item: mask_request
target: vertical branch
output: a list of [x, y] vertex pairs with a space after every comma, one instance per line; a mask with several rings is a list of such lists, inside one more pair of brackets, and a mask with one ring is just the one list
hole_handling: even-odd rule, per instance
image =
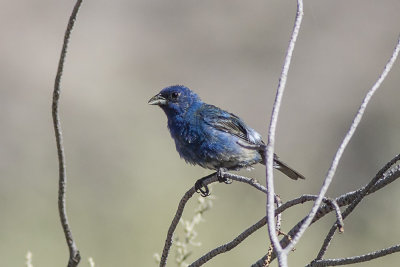
[[276, 128], [279, 112], [284, 90], [286, 85], [287, 76], [289, 69], [293, 52], [303, 16], [303, 0], [297, 0], [297, 12], [294, 26], [283, 67], [281, 74], [274, 104], [272, 112], [268, 135], [268, 143], [266, 151], [266, 166], [267, 200], [267, 208], [268, 230], [271, 241], [277, 253], [279, 262], [281, 266], [286, 266], [287, 256], [281, 257], [283, 250], [281, 246], [276, 232], [274, 215], [275, 215], [274, 199], [275, 193], [274, 194], [273, 171], [273, 160]]
[[400, 36], [398, 42], [393, 52], [391, 57], [387, 63], [382, 73], [376, 82], [366, 95], [351, 125], [336, 153], [332, 162], [320, 191], [319, 195], [305, 221], [300, 228], [297, 234], [294, 236], [292, 242], [283, 250], [289, 252], [293, 248], [308, 227], [311, 223], [327, 191], [335, 173], [341, 157], [347, 145], [352, 137], [360, 122], [362, 118], [366, 108], [373, 95], [377, 90], [380, 86], [390, 71], [393, 65], [397, 58], [398, 54], [400, 50]]
[[70, 17], [64, 37], [63, 45], [58, 65], [53, 94], [52, 110], [53, 122], [57, 146], [59, 166], [59, 183], [58, 202], [59, 214], [62, 226], [70, 253], [68, 264], [68, 267], [78, 266], [80, 259], [80, 255], [72, 235], [67, 218], [66, 207], [66, 183], [67, 185], [66, 167], [61, 126], [59, 115], [60, 83], [63, 71], [66, 54], [71, 32], [73, 28], [80, 5], [81, 7], [82, 0], [77, 0]]

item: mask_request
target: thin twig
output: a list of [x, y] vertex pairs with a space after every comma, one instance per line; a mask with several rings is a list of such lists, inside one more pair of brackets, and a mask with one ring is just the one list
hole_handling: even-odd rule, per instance
[[363, 255], [345, 258], [337, 259], [331, 259], [319, 260], [311, 262], [307, 267], [313, 267], [334, 266], [345, 265], [364, 262], [366, 261], [370, 261], [374, 259], [388, 255], [396, 252], [400, 252], [400, 244], [384, 249]]
[[[193, 196], [196, 191], [194, 186], [188, 190], [184, 195], [180, 201], [175, 215], [172, 221], [168, 231], [167, 236], [163, 250], [159, 266], [162, 267], [166, 266], [167, 259], [171, 245], [172, 245], [172, 238], [176, 228], [180, 220], [185, 206], [188, 200]], [[203, 181], [203, 185], [207, 185], [213, 182], [217, 181], [217, 179], [216, 175], [215, 175]]]
[[[400, 166], [396, 166], [386, 171], [382, 178], [377, 181], [377, 182], [370, 190], [367, 194], [367, 196], [372, 194], [379, 190], [388, 185], [399, 178], [400, 178]], [[335, 200], [340, 207], [342, 207], [351, 204], [365, 188], [365, 186], [357, 190], [346, 193], [336, 198]], [[317, 221], [322, 218], [329, 213], [335, 209], [330, 205], [322, 205], [318, 210], [312, 222], [313, 223]], [[301, 202], [300, 198], [284, 203], [276, 212], [283, 212], [283, 210], [288, 208]], [[306, 217], [300, 221], [287, 233], [291, 236], [295, 235], [299, 230], [301, 226], [304, 222]], [[256, 267], [262, 266], [267, 256], [266, 255], [251, 266]], [[290, 242], [285, 236], [280, 242], [282, 247], [286, 247]], [[393, 160], [386, 165], [387, 166], [390, 164], [394, 164], [400, 156], [398, 154]], [[272, 261], [275, 257], [275, 254], [272, 255]]]
[[[349, 214], [350, 214], [361, 201], [368, 193], [378, 181], [382, 178], [386, 171], [388, 171], [400, 158], [400, 154], [398, 155], [397, 155], [380, 170], [375, 176], [359, 193], [357, 197], [342, 214], [344, 220]], [[326, 252], [329, 245], [334, 235], [336, 227], [333, 225], [328, 233], [318, 254], [315, 260], [319, 260], [323, 257]]]
[[[280, 210], [279, 207], [276, 211], [276, 213], [279, 212], [280, 214], [284, 210], [294, 205], [295, 205], [309, 201], [314, 201], [316, 200], [318, 196], [316, 195], [303, 195], [295, 199], [288, 201], [285, 203], [281, 205]], [[323, 200], [324, 203], [330, 205], [336, 212], [337, 221], [339, 228], [343, 228], [343, 220], [339, 205], [336, 200], [324, 197]]]
[[[169, 228], [164, 246], [163, 251], [160, 262], [160, 267], [166, 266], [167, 259], [172, 242], [173, 235], [183, 213], [183, 211], [188, 200], [194, 195], [195, 191], [195, 187], [194, 186], [188, 190], [181, 199], [174, 217]], [[257, 180], [250, 178], [233, 174], [227, 172], [223, 172], [222, 174], [224, 178], [228, 178], [236, 181], [248, 184], [251, 186], [264, 193], [266, 193], [266, 188], [260, 184], [259, 184]], [[209, 252], [208, 255], [203, 256], [204, 258], [191, 264], [201, 264], [192, 266], [199, 266], [207, 261], [213, 257], [221, 253], [229, 250], [238, 245], [241, 241], [235, 244], [235, 240], [240, 239], [240, 236], [230, 243], [220, 246], [224, 248], [221, 251], [221, 248], [217, 248], [213, 251]], [[253, 232], [263, 226], [259, 226], [260, 222], [258, 222], [247, 230], [242, 233], [241, 236], [244, 239]], [[203, 181], [203, 185], [207, 185], [215, 182], [219, 180], [216, 175], [213, 175]], [[276, 195], [276, 202], [278, 203], [279, 199]], [[265, 220], [264, 224], [260, 223], [265, 226], [266, 218], [264, 218]], [[210, 258], [206, 260], [206, 258]]]
[[207, 253], [191, 264], [190, 263], [189, 267], [196, 267], [200, 266], [204, 264], [219, 254], [229, 251], [234, 248], [238, 245], [245, 239], [257, 230], [259, 229], [266, 224], [266, 217], [264, 217], [256, 223], [251, 226], [244, 231], [234, 239], [231, 241], [212, 250]]
[[70, 253], [68, 264], [68, 267], [73, 267], [78, 265], [80, 261], [80, 255], [72, 235], [67, 217], [66, 208], [66, 188], [67, 182], [65, 158], [60, 120], [58, 111], [59, 111], [60, 84], [63, 71], [66, 54], [71, 32], [73, 28], [76, 18], [78, 12], [82, 2], [82, 0], [78, 0], [75, 5], [71, 14], [64, 37], [63, 45], [58, 65], [53, 94], [52, 110], [53, 122], [57, 146], [59, 166], [59, 185], [58, 202], [59, 214], [62, 226]]
[[255, 179], [237, 175], [231, 173], [225, 172], [222, 173], [222, 174], [224, 178], [228, 178], [236, 181], [246, 183], [252, 186], [258, 190], [266, 194], [268, 190]]
[[397, 58], [400, 48], [400, 37], [390, 59], [386, 65], [382, 73], [379, 78], [373, 86], [368, 92], [365, 97], [350, 127], [338, 149], [336, 153], [332, 162], [320, 191], [318, 197], [306, 219], [298, 232], [293, 238], [292, 242], [283, 250], [288, 253], [297, 243], [308, 227], [311, 223], [327, 191], [335, 173], [340, 160], [347, 145], [352, 137], [358, 126], [362, 118], [366, 108], [369, 102], [374, 94], [380, 86], [390, 71], [393, 65]]
[[[262, 227], [266, 224], [267, 221], [266, 216], [245, 230], [238, 236], [231, 241], [214, 249], [210, 251], [194, 262], [190, 265], [191, 267], [200, 266], [204, 264], [210, 260], [214, 257], [222, 253], [229, 251], [238, 245], [249, 236]], [[296, 205], [304, 203], [308, 201], [314, 201], [317, 196], [308, 195], [304, 195], [296, 199], [289, 201], [283, 204], [278, 204], [275, 213], [276, 216], [278, 216], [287, 209]], [[236, 181], [242, 181], [253, 180], [246, 177], [240, 177], [230, 176], [236, 178], [241, 178]], [[277, 203], [281, 203], [279, 198], [277, 195], [275, 202]], [[280, 225], [276, 224], [277, 232]], [[278, 218], [277, 222], [281, 221]], [[243, 178], [248, 178], [244, 180]]]
[[267, 192], [267, 208], [266, 212], [268, 220], [268, 231], [270, 238], [275, 250], [277, 253], [280, 266], [287, 266], [287, 258], [284, 254], [281, 257], [282, 251], [277, 234], [275, 230], [274, 214], [275, 214], [274, 200], [275, 192], [274, 194], [273, 171], [273, 163], [276, 127], [284, 90], [286, 85], [287, 77], [293, 52], [303, 17], [303, 4], [302, 0], [297, 0], [297, 12], [294, 26], [283, 67], [279, 81], [269, 127], [268, 136], [268, 142], [266, 150], [266, 182], [268, 191]]
[[[236, 237], [231, 241], [212, 250], [205, 254], [200, 258], [192, 263], [190, 266], [201, 266], [219, 254], [229, 251], [238, 245], [249, 236], [265, 225], [267, 221], [266, 216], [241, 233], [240, 235]], [[337, 220], [340, 213], [340, 211], [337, 207], [341, 207], [346, 206], [353, 202], [357, 197], [365, 188], [365, 187], [358, 190], [344, 194], [334, 200], [324, 198], [323, 202], [329, 204], [321, 206], [313, 222], [318, 220], [335, 209], [336, 211]], [[398, 166], [391, 170], [371, 188], [371, 190], [367, 195], [377, 191], [400, 177], [400, 167]], [[290, 207], [310, 201], [314, 201], [318, 197], [314, 195], [303, 195], [295, 199], [286, 202], [275, 209], [275, 216], [280, 214]], [[252, 183], [248, 183], [248, 181], [255, 181], [255, 180], [245, 177], [230, 174], [227, 176], [225, 175], [229, 173], [224, 173], [224, 177], [229, 177], [237, 181], [243, 182], [252, 185]], [[394, 163], [400, 159], [400, 155], [398, 155], [388, 163], [380, 172], [386, 172]], [[289, 232], [288, 236], [297, 232], [293, 229], [299, 229], [302, 221]], [[266, 257], [265, 257], [252, 266], [262, 266], [265, 261]], [[285, 244], [283, 239], [280, 244], [285, 247], [290, 240], [289, 239]], [[271, 260], [272, 260], [276, 257], [272, 255]], [[276, 198], [276, 202], [280, 202]]]
[[[194, 195], [195, 191], [195, 187], [194, 186], [188, 190], [181, 199], [174, 217], [169, 228], [164, 246], [163, 251], [160, 262], [160, 267], [166, 266], [167, 259], [172, 242], [172, 237], [183, 213], [183, 211], [188, 200]], [[236, 181], [241, 182], [248, 184], [252, 186], [261, 192], [266, 193], [266, 188], [260, 184], [254, 179], [233, 174], [227, 172], [223, 172], [222, 174], [224, 178], [228, 178]], [[203, 185], [207, 185], [215, 182], [219, 180], [216, 175], [214, 175], [203, 181]]]
[[336, 200], [332, 199], [328, 199], [324, 197], [323, 200], [324, 203], [330, 205], [334, 208], [336, 212], [336, 216], [337, 220], [334, 225], [334, 230], [339, 229], [339, 233], [343, 233], [344, 229], [344, 224], [343, 220], [344, 218], [340, 210], [340, 208]]
[[[240, 235], [230, 242], [220, 246], [210, 251], [194, 262], [189, 266], [200, 266], [219, 254], [223, 253], [232, 249], [257, 230], [264, 226], [267, 221], [266, 216], [241, 233]], [[178, 206], [176, 213], [168, 231], [163, 252], [162, 258], [160, 262], [160, 266], [165, 266], [170, 248], [172, 244], [172, 240], [173, 234], [180, 219], [187, 202], [195, 193], [195, 188], [191, 187], [182, 198]], [[332, 203], [336, 202], [339, 207], [345, 206], [353, 202], [365, 187], [364, 187], [356, 191], [347, 193], [333, 200], [335, 201], [324, 198], [324, 202], [329, 203], [330, 204], [321, 206], [317, 215], [314, 219], [316, 221], [335, 209], [337, 214], [341, 212]], [[399, 177], [400, 177], [400, 168], [391, 168], [393, 169], [389, 172], [372, 187], [369, 194], [382, 188]], [[318, 197], [313, 195], [304, 195], [302, 196], [278, 206], [275, 212], [275, 216], [282, 213], [287, 209], [296, 205], [304, 203], [308, 201], [313, 201]], [[225, 172], [224, 171], [223, 176], [239, 182], [247, 183], [265, 194], [265, 188], [254, 179]], [[400, 158], [398, 154], [394, 159], [389, 162], [383, 169], [386, 171]], [[219, 179], [214, 175], [204, 181], [205, 185], [216, 182]], [[289, 233], [289, 235], [294, 235], [299, 228], [302, 222], [299, 222]], [[281, 243], [283, 246], [288, 245], [282, 239]], [[276, 195], [275, 200], [279, 204], [279, 199]], [[253, 266], [262, 266], [257, 264]], [[275, 258], [273, 254], [272, 259]]]

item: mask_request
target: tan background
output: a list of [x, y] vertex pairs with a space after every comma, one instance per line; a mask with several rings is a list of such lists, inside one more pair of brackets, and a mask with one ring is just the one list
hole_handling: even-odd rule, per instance
[[[83, 258], [81, 266], [88, 266], [87, 259], [93, 256], [98, 266], [156, 266], [151, 254], [161, 251], [167, 230], [181, 195], [199, 178], [211, 172], [184, 163], [179, 157], [167, 130], [165, 116], [159, 108], [147, 105], [148, 99], [164, 87], [173, 84], [184, 84], [192, 88], [205, 100], [237, 114], [265, 137], [276, 87], [294, 19], [296, 1], [239, 1], [205, 0], [165, 1], [100, 0], [84, 2], [73, 33], [62, 83], [61, 112], [68, 169], [68, 211], [72, 229]], [[65, 27], [74, 1], [4, 1], [0, 2], [0, 126], [0, 257], [2, 266], [22, 266], [26, 252], [32, 250], [34, 266], [65, 266], [68, 257], [57, 209], [57, 163], [50, 109], [52, 88]], [[306, 193], [317, 193], [332, 158], [367, 90], [372, 86], [392, 52], [400, 30], [400, 2], [367, 0], [339, 1], [310, 0], [305, 2], [305, 17], [293, 60], [278, 126], [276, 150], [280, 157], [305, 175], [308, 180], [293, 182], [276, 173], [276, 189], [284, 201]], [[344, 155], [328, 195], [334, 197], [362, 186], [389, 160], [400, 151], [400, 131], [399, 100], [400, 66], [398, 62], [372, 101], [359, 128]], [[345, 224], [345, 233], [335, 238], [327, 257], [337, 257], [362, 254], [398, 243], [400, 239], [398, 206], [400, 186], [397, 182], [363, 202]], [[205, 214], [206, 221], [197, 228], [203, 247], [195, 248], [191, 261], [210, 249], [228, 241], [265, 214], [265, 196], [244, 185], [235, 183], [231, 185], [215, 185], [212, 192], [216, 198], [213, 209]], [[267, 234], [264, 228], [231, 252], [218, 257], [206, 266], [249, 266], [267, 251]], [[310, 229], [288, 259], [292, 266], [302, 266], [313, 258], [334, 218], [333, 213]], [[283, 230], [288, 230], [303, 216], [310, 205], [293, 209], [284, 215]], [[264, 181], [264, 169], [260, 166], [253, 171], [240, 173]], [[396, 266], [400, 255], [393, 255], [379, 261], [382, 266]], [[193, 204], [183, 216], [191, 218]], [[362, 266], [376, 266], [376, 261]]]

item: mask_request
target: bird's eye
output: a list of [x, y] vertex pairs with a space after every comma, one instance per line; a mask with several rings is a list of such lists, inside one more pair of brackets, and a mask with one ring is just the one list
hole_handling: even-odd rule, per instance
[[176, 100], [179, 96], [180, 94], [178, 92], [174, 92], [171, 94], [171, 98], [172, 100]]

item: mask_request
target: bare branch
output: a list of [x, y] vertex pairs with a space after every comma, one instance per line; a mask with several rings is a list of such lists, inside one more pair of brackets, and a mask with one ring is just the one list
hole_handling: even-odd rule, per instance
[[[380, 170], [376, 175], [359, 193], [357, 197], [343, 213], [343, 219], [345, 219], [354, 209], [368, 193], [378, 181], [379, 180], [381, 179], [385, 172], [389, 170], [400, 158], [400, 154], [398, 155], [397, 155]], [[320, 260], [326, 252], [327, 249], [334, 235], [336, 228], [334, 223], [327, 235], [319, 252], [315, 260]]]
[[370, 253], [364, 255], [352, 257], [337, 259], [330, 259], [320, 260], [314, 261], [308, 265], [306, 266], [308, 267], [312, 267], [333, 266], [346, 265], [350, 264], [359, 263], [372, 260], [381, 257], [400, 251], [400, 244], [384, 249]]
[[259, 229], [266, 224], [266, 217], [264, 217], [256, 223], [244, 231], [233, 240], [210, 251], [188, 266], [191, 267], [196, 267], [200, 266], [204, 264], [219, 254], [229, 251], [234, 248], [238, 245], [245, 239], [257, 230]]
[[[400, 45], [400, 39], [398, 44], [392, 57], [378, 81], [374, 86], [367, 94], [350, 128], [338, 150], [320, 192], [310, 213], [302, 220], [279, 242], [276, 232], [275, 215], [292, 206], [308, 200], [314, 200], [316, 196], [305, 196], [282, 205], [277, 208], [273, 207], [272, 215], [270, 209], [270, 204], [275, 203], [277, 200], [274, 193], [272, 171], [272, 161], [275, 130], [279, 108], [282, 97], [283, 87], [279, 86], [270, 127], [270, 136], [272, 136], [272, 144], [270, 137], [267, 149], [267, 158], [269, 157], [269, 164], [267, 159], [267, 218], [264, 223], [264, 218], [249, 228], [241, 234], [238, 242], [234, 240], [211, 251], [192, 264], [191, 266], [199, 266], [210, 260], [212, 257], [229, 250], [236, 246], [244, 239], [252, 233], [264, 225], [267, 220], [271, 226], [268, 230], [273, 244], [278, 255], [278, 261], [280, 266], [287, 266], [287, 254], [299, 239], [309, 225], [321, 218], [328, 213], [335, 209], [337, 214], [337, 221], [341, 222], [339, 206], [347, 205], [358, 199], [361, 194], [367, 195], [380, 189], [396, 179], [400, 176], [400, 167], [394, 168], [385, 176], [378, 180], [371, 186], [369, 191], [363, 188], [343, 195], [334, 201], [326, 199], [324, 196], [335, 172], [341, 156], [344, 150], [357, 127], [361, 119], [367, 105], [372, 96], [386, 76], [397, 56]], [[160, 266], [165, 266], [170, 247], [172, 243], [172, 236], [180, 219], [187, 201], [192, 197], [195, 192], [195, 188], [193, 187], [187, 191], [181, 200], [174, 218], [170, 226], [160, 262]], [[226, 173], [222, 174], [228, 178], [247, 183], [265, 193], [265, 188], [253, 179], [248, 178]], [[294, 32], [292, 36], [293, 46], [298, 33], [302, 15], [302, 2], [299, 0], [298, 5], [298, 10]], [[204, 185], [217, 181], [216, 174], [203, 181]], [[252, 266], [262, 266], [265, 259], [263, 258]], [[284, 69], [282, 77], [286, 79], [287, 72]], [[289, 44], [288, 54], [291, 54], [293, 50]], [[329, 203], [319, 207], [322, 201]], [[295, 237], [293, 241], [288, 241], [291, 236]], [[387, 164], [384, 168], [388, 169], [391, 165]], [[290, 56], [289, 61], [285, 61], [285, 65], [290, 63]], [[276, 240], [278, 246], [274, 245]]]
[[[382, 170], [386, 169], [385, 172], [367, 194], [367, 196], [381, 189], [397, 179], [400, 178], [400, 166], [396, 166], [388, 170], [396, 161], [400, 159], [400, 155], [397, 155], [394, 159], [389, 162]], [[340, 207], [347, 206], [355, 201], [367, 185], [355, 191], [346, 193], [335, 199], [337, 203]], [[318, 210], [315, 216], [312, 221], [312, 223], [316, 222], [334, 209], [331, 205], [322, 205]], [[281, 206], [276, 212], [283, 212], [283, 210], [287, 208], [302, 202], [303, 198], [307, 200], [307, 197], [302, 196], [302, 197], [294, 200], [289, 201]], [[298, 232], [301, 226], [305, 222], [306, 217], [299, 222], [289, 231], [288, 236], [294, 236]], [[259, 259], [256, 263], [251, 266], [255, 267], [262, 266], [267, 256], [265, 255], [263, 258]], [[287, 237], [283, 237], [280, 243], [282, 247], [286, 247], [290, 242]], [[275, 254], [272, 255], [272, 261], [275, 257]]]
[[53, 122], [57, 146], [59, 165], [59, 185], [58, 202], [59, 214], [62, 226], [70, 253], [68, 265], [70, 267], [78, 266], [80, 259], [80, 255], [72, 235], [67, 217], [66, 208], [66, 187], [67, 183], [66, 168], [61, 125], [58, 110], [59, 112], [59, 106], [58, 106], [60, 94], [60, 83], [63, 72], [64, 64], [71, 32], [73, 28], [76, 18], [78, 12], [82, 2], [82, 0], [78, 0], [75, 5], [71, 14], [64, 37], [63, 45], [58, 65], [53, 94], [52, 110]]
[[237, 175], [231, 173], [225, 172], [223, 174], [223, 177], [227, 178], [240, 182], [246, 183], [252, 186], [258, 190], [266, 194], [268, 190], [255, 179]]
[[[203, 265], [214, 257], [222, 253], [229, 251], [234, 248], [238, 245], [249, 236], [262, 227], [266, 224], [267, 220], [266, 216], [260, 220], [244, 231], [238, 236], [231, 241], [214, 249], [210, 251], [194, 262], [190, 265], [191, 267]], [[278, 203], [277, 208], [274, 215], [278, 216], [284, 211], [289, 208], [299, 204], [302, 204], [308, 201], [313, 201], [318, 197], [316, 196], [308, 195], [304, 195], [298, 198], [287, 202], [283, 204], [281, 204], [280, 198], [276, 196], [275, 202]], [[242, 181], [253, 180], [246, 177], [236, 176], [229, 176], [237, 178], [237, 181]], [[281, 219], [278, 218], [276, 226], [277, 232], [280, 230], [280, 224]], [[332, 200], [327, 200], [330, 204]]]
[[[160, 267], [166, 266], [167, 259], [171, 245], [172, 245], [172, 239], [173, 235], [181, 217], [182, 217], [183, 211], [188, 200], [194, 195], [195, 191], [195, 187], [194, 186], [188, 190], [184, 195], [180, 201], [178, 208], [169, 228], [163, 251], [160, 262]], [[262, 192], [266, 193], [266, 188], [260, 184], [254, 179], [249, 178], [229, 173], [223, 171], [222, 175], [226, 178], [228, 178], [236, 181], [245, 183], [250, 185]], [[218, 179], [216, 173], [203, 181], [203, 184], [206, 185], [216, 182]], [[252, 233], [244, 233], [242, 238], [245, 238]], [[254, 229], [253, 232], [259, 228], [253, 225]], [[210, 258], [210, 259], [216, 255], [222, 252], [219, 252]], [[232, 247], [233, 249], [237, 244]], [[204, 261], [204, 258], [202, 261], [198, 261], [200, 262]], [[214, 252], [210, 254], [214, 254]]]
[[[267, 221], [266, 216], [244, 231], [238, 236], [231, 241], [210, 251], [194, 262], [189, 266], [201, 266], [219, 254], [229, 251], [238, 245], [249, 236], [265, 225]], [[313, 222], [316, 221], [335, 209], [336, 213], [337, 221], [341, 221], [342, 216], [338, 207], [346, 206], [353, 202], [366, 188], [369, 185], [367, 185], [357, 191], [346, 193], [334, 200], [325, 198], [322, 201], [328, 205], [321, 206]], [[377, 191], [390, 183], [400, 177], [400, 166], [393, 167], [385, 176], [383, 176], [400, 158], [400, 154], [396, 156], [380, 170], [376, 176], [380, 178], [373, 187], [370, 188], [370, 192], [367, 195]], [[299, 204], [302, 204], [309, 201], [314, 201], [318, 197], [315, 195], [304, 195], [297, 198], [278, 205], [275, 211], [275, 216], [277, 216], [289, 208]], [[259, 184], [253, 179], [228, 173], [223, 173], [224, 176], [231, 179], [249, 184], [253, 186]], [[265, 260], [265, 257], [257, 262], [254, 266], [262, 266]], [[297, 228], [295, 227], [288, 233], [293, 233], [295, 228], [298, 230], [301, 224], [304, 219], [297, 224]], [[275, 202], [280, 204], [280, 199], [276, 196]], [[288, 242], [284, 244], [284, 239], [280, 242], [284, 247]], [[261, 185], [257, 186], [254, 188], [265, 188]], [[217, 181], [214, 178], [212, 182]], [[274, 254], [271, 260], [275, 258]], [[264, 189], [260, 190], [264, 192]], [[280, 227], [277, 224], [276, 227]]]
[[[180, 201], [178, 208], [169, 228], [167, 235], [167, 236], [164, 247], [159, 266], [162, 267], [166, 266], [166, 263], [170, 248], [172, 244], [172, 238], [176, 228], [182, 216], [183, 211], [186, 204], [189, 199], [193, 196], [196, 191], [194, 186], [188, 190], [184, 195]], [[213, 182], [217, 181], [217, 179], [216, 175], [215, 175], [203, 181], [203, 185], [207, 185]]]
[[274, 200], [275, 192], [274, 194], [273, 171], [273, 162], [275, 138], [276, 127], [281, 103], [285, 87], [292, 56], [297, 38], [300, 28], [303, 16], [303, 4], [302, 0], [297, 0], [297, 12], [294, 26], [283, 67], [281, 74], [271, 117], [268, 134], [268, 142], [266, 150], [266, 182], [268, 191], [267, 194], [267, 208], [266, 212], [268, 220], [268, 231], [270, 238], [275, 250], [278, 254], [280, 266], [287, 266], [287, 259], [286, 255], [281, 255], [282, 251], [277, 234], [275, 230], [274, 214], [275, 214]]
[[377, 81], [373, 86], [368, 92], [365, 97], [350, 127], [347, 133], [338, 149], [330, 167], [327, 174], [317, 199], [314, 204], [310, 212], [297, 234], [293, 237], [292, 241], [283, 251], [288, 252], [296, 245], [300, 238], [311, 223], [315, 215], [316, 214], [324, 196], [327, 191], [335, 173], [340, 160], [343, 153], [347, 145], [352, 137], [360, 122], [362, 118], [366, 108], [373, 95], [377, 90], [380, 86], [390, 71], [393, 65], [397, 58], [400, 48], [400, 37], [390, 59], [386, 65], [382, 73]]
[[[301, 204], [308, 201], [314, 201], [319, 197], [315, 195], [303, 195], [295, 199], [289, 201], [285, 203], [279, 208], [275, 211], [276, 214], [282, 212], [288, 208], [294, 205]], [[343, 220], [339, 205], [336, 200], [324, 197], [323, 200], [324, 203], [330, 205], [333, 209], [332, 208], [329, 212], [333, 210], [334, 209], [336, 212], [337, 221], [338, 225], [339, 228], [342, 229], [344, 224], [343, 225]]]

